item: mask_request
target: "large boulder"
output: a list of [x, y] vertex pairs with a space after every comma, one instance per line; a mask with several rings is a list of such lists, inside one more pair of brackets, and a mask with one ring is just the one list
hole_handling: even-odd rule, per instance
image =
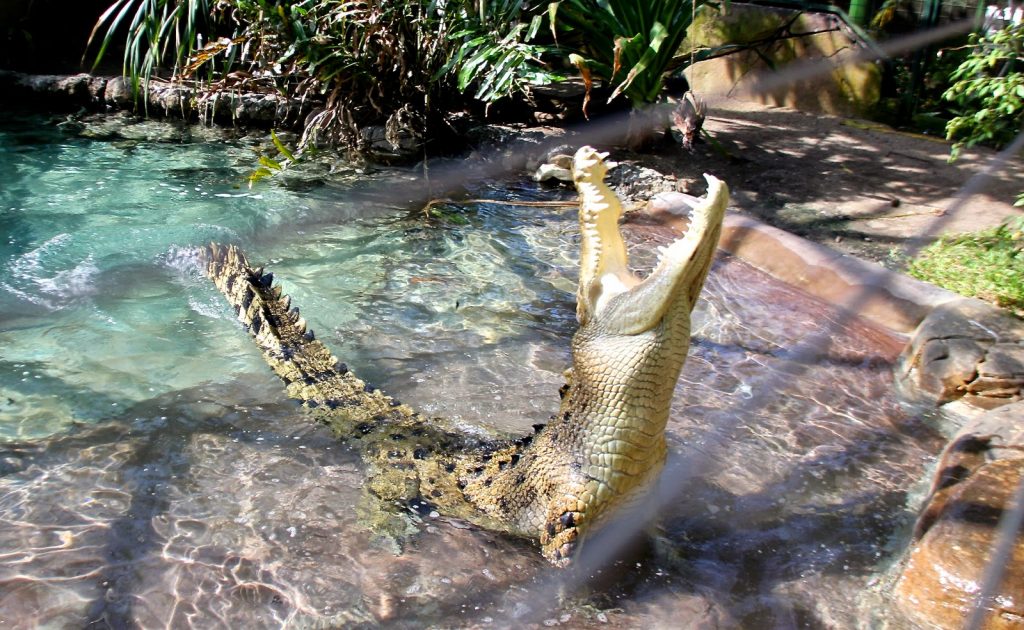
[[986, 410], [1020, 400], [1024, 397], [1024, 322], [979, 300], [962, 298], [938, 306], [921, 322], [899, 359], [896, 369], [897, 382], [907, 396], [911, 399], [936, 405], [958, 400]]
[[[859, 51], [872, 44], [864, 39], [836, 14], [793, 8], [768, 7], [743, 3], [732, 3], [719, 11], [699, 11], [680, 49], [685, 55], [692, 49], [705, 50], [729, 46], [741, 47], [730, 54], [695, 63], [687, 72], [688, 83], [702, 95], [727, 95], [772, 106], [786, 106], [805, 111], [847, 116], [866, 116], [872, 112], [880, 96], [882, 74], [879, 64], [856, 60]], [[759, 81], [783, 66], [810, 62], [832, 63], [831, 71], [811, 77], [801, 77], [765, 88]]]
[[1007, 557], [995, 558], [993, 552], [1001, 533], [998, 527], [1000, 518], [1012, 508], [1012, 498], [1024, 479], [1024, 402], [1017, 402], [980, 415], [962, 428], [942, 453], [931, 490], [914, 532], [915, 540], [895, 587], [894, 602], [905, 615], [920, 626], [932, 628], [962, 628], [983, 586], [984, 577], [991, 563], [1004, 563], [1004, 572], [992, 598], [985, 603], [986, 618], [983, 627], [995, 629], [1024, 627], [1024, 530], [1017, 530], [1012, 550]]

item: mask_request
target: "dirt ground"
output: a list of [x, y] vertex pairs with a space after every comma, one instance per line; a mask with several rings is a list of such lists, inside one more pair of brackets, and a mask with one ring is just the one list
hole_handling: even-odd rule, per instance
[[1024, 187], [1024, 163], [1019, 156], [986, 178], [973, 180], [997, 154], [994, 150], [978, 149], [965, 151], [957, 162], [948, 164], [949, 144], [942, 139], [896, 131], [878, 123], [806, 113], [782, 107], [771, 107], [730, 99], [708, 99], [709, 113], [704, 128], [720, 146], [703, 139], [691, 154], [681, 149], [645, 156], [639, 161], [701, 189], [703, 171], [714, 174], [729, 182], [734, 207], [767, 223], [844, 252], [900, 269], [911, 249], [940, 235], [977, 230], [997, 225], [1012, 217], [1024, 216], [1024, 208], [1014, 208], [1012, 203]]

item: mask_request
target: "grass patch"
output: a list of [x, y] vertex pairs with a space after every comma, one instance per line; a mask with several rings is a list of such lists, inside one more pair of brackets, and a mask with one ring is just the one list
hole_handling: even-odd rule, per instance
[[1024, 219], [1016, 219], [1008, 224], [987, 230], [942, 238], [923, 250], [907, 267], [910, 275], [968, 297], [976, 297], [1007, 309], [1024, 319], [1024, 235]]

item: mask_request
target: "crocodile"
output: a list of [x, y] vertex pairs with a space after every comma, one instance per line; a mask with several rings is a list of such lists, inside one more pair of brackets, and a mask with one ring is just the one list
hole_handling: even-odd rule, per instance
[[627, 251], [619, 226], [623, 206], [605, 182], [607, 154], [585, 146], [574, 155], [572, 172], [579, 199], [581, 252], [577, 304], [578, 329], [571, 341], [572, 361], [558, 414], [525, 437], [492, 439], [472, 434], [443, 419], [425, 417], [360, 379], [318, 340], [271, 273], [251, 266], [238, 246], [211, 244], [202, 249], [205, 271], [236, 311], [273, 371], [284, 381], [286, 391], [342, 439], [357, 445], [368, 465], [366, 488], [375, 501], [438, 512], [479, 526], [539, 541], [543, 556], [556, 565], [569, 566], [585, 539], [615, 512], [641, 498], [661, 472], [667, 453], [665, 430], [674, 389], [690, 344], [690, 317], [715, 253], [728, 197], [727, 184], [707, 174], [708, 194], [695, 202], [687, 234], [660, 250], [659, 262], [645, 280], [629, 271]]

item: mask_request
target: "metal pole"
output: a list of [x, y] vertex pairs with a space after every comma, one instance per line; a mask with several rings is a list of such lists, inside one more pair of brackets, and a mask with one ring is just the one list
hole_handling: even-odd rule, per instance
[[871, 11], [872, 0], [850, 0], [849, 12], [848, 13], [850, 20], [859, 27], [863, 27], [867, 25]]

